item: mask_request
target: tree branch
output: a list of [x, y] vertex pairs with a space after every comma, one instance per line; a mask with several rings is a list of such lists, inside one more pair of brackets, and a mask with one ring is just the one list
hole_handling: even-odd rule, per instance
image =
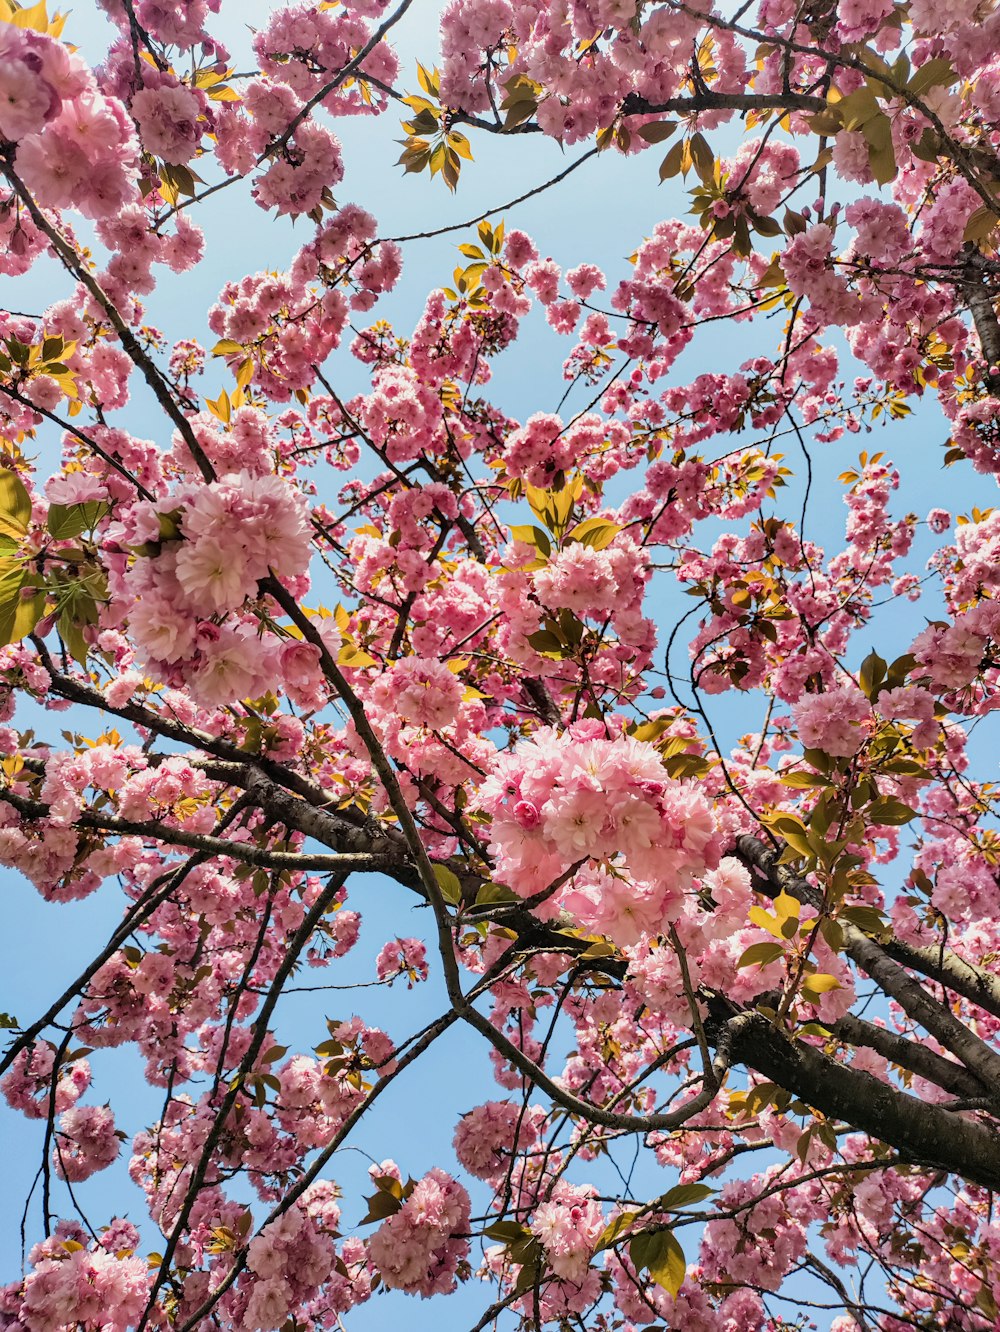
[[[1000, 1056], [978, 1037], [945, 1006], [938, 1002], [875, 941], [849, 922], [840, 921], [846, 954], [874, 980], [888, 997], [895, 999], [909, 1016], [931, 1034], [972, 1072], [985, 1087], [1000, 1089]], [[777, 863], [777, 854], [749, 834], [737, 837], [736, 852], [745, 864], [756, 869], [776, 891], [785, 891], [817, 909], [822, 906], [822, 896], [815, 887]]]
[[[1000, 1138], [990, 1127], [904, 1094], [871, 1075], [834, 1060], [813, 1047], [790, 1040], [762, 1014], [750, 1012], [739, 1015], [745, 1020], [730, 1033], [732, 1059], [763, 1075], [831, 1119], [842, 1121], [893, 1147], [917, 1165], [938, 1168], [994, 1191], [1000, 1190]], [[717, 1021], [731, 1019], [732, 1006], [720, 997], [710, 1008]]]

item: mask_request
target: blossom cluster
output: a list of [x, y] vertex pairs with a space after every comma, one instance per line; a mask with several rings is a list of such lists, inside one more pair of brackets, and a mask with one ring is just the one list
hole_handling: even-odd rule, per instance
[[508, 754], [499, 755], [492, 773], [479, 789], [479, 806], [492, 816], [491, 841], [498, 879], [524, 898], [541, 891], [591, 860], [603, 864], [596, 892], [571, 881], [543, 905], [547, 915], [564, 906], [585, 925], [599, 916], [611, 935], [627, 935], [637, 928], [655, 932], [677, 914], [693, 878], [718, 864], [722, 847], [707, 799], [694, 784], [668, 778], [656, 748], [623, 735], [607, 739], [602, 725], [585, 721], [561, 733], [543, 728]]
[[5, 23], [0, 28], [0, 139], [16, 146], [15, 165], [19, 175], [37, 201], [45, 207], [75, 207], [88, 218], [106, 218], [137, 198], [138, 143], [125, 106], [116, 98], [103, 95], [85, 61], [54, 38]]
[[[434, 1168], [416, 1182], [397, 1211], [374, 1232], [368, 1244], [370, 1257], [387, 1287], [425, 1296], [454, 1290], [457, 1267], [469, 1254], [468, 1231], [471, 1207], [468, 1192], [442, 1169]], [[390, 1160], [370, 1170], [374, 1178], [398, 1178], [398, 1170]]]
[[199, 701], [209, 706], [264, 692], [278, 676], [274, 645], [254, 647], [259, 635], [253, 622], [234, 615], [257, 591], [258, 582], [271, 574], [304, 591], [310, 551], [310, 534], [304, 502], [281, 478], [240, 472], [208, 484], [183, 486], [166, 501], [134, 504], [124, 521], [121, 542], [137, 551], [134, 562], [119, 573], [119, 594], [127, 608], [129, 628], [148, 668], [172, 684], [185, 683]]

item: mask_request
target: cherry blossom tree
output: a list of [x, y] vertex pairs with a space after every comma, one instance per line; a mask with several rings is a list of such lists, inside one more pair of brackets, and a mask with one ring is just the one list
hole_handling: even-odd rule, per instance
[[[221, 0], [99, 0], [116, 36], [92, 67], [47, 5], [0, 0], [0, 268], [7, 292], [37, 264], [51, 274], [53, 300], [40, 313], [0, 310], [0, 858], [53, 905], [122, 892], [122, 918], [79, 975], [53, 976], [47, 1010], [6, 1016], [0, 1087], [11, 1111], [41, 1122], [45, 1147], [25, 1219], [24, 1263], [2, 1273], [0, 1325], [6, 1332], [301, 1332], [344, 1327], [365, 1302], [479, 1290], [482, 1328], [738, 1332], [820, 1325], [841, 1332], [1000, 1329], [1000, 889], [994, 749], [980, 743], [1000, 691], [1000, 329], [999, 325], [1000, 15], [991, 0], [749, 0], [737, 9], [693, 0], [451, 0], [417, 70], [403, 67], [392, 42], [412, 0], [307, 0], [269, 12], [249, 72], [232, 64]], [[430, 291], [415, 327], [392, 328], [374, 309], [399, 280], [411, 237], [389, 237], [352, 194], [335, 120], [402, 118], [402, 167], [460, 195], [486, 137], [553, 139], [569, 153], [536, 195], [596, 157], [669, 182], [680, 213], [638, 236], [623, 209], [621, 271], [543, 258], [515, 216], [525, 194], [445, 228], [460, 264]], [[200, 201], [239, 185], [297, 247], [291, 261], [203, 290], [213, 345], [167, 340], [145, 320], [149, 295], [203, 260]], [[453, 1150], [414, 1178], [404, 1111], [437, 1044], [465, 1031], [480, 1072], [448, 1088]], [[494, 363], [541, 318], [565, 341], [560, 411], [511, 416], [491, 388]], [[946, 468], [946, 489], [968, 513], [894, 514], [900, 472], [884, 451], [859, 455], [849, 437], [883, 424], [899, 468]], [[377, 957], [348, 959], [379, 881], [421, 905], [425, 935], [382, 938]], [[837, 457], [847, 527], [829, 550], [804, 533], [816, 446]], [[289, 1029], [284, 1000], [302, 978], [343, 989], [358, 1014]], [[691, 376], [685, 351], [720, 322], [754, 332], [751, 358]], [[160, 1111], [144, 1128], [122, 1116], [112, 1048], [137, 1050]], [[433, 1020], [380, 1030], [368, 996], [439, 987]], [[98, 1217], [77, 1185], [127, 1159], [132, 1185]], [[921, 398], [946, 419], [946, 446], [919, 447], [910, 409]], [[341, 1184], [342, 1148], [372, 1152], [368, 1191]], [[399, 1106], [397, 1134], [370, 1128], [383, 1101]], [[229, 386], [210, 399], [205, 361]]]

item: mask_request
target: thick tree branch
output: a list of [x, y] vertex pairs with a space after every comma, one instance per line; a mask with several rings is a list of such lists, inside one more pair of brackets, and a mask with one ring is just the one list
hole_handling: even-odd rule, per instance
[[[852, 924], [840, 921], [846, 954], [876, 982], [887, 997], [895, 999], [909, 1016], [931, 1034], [995, 1094], [1000, 1094], [1000, 1056], [978, 1037], [944, 1005], [939, 1002], [877, 943]], [[778, 863], [777, 853], [748, 834], [737, 838], [736, 853], [748, 865], [757, 870], [776, 891], [784, 891], [819, 910], [823, 899], [816, 888]]]
[[707, 111], [730, 110], [744, 113], [770, 110], [780, 110], [786, 113], [795, 111], [815, 114], [826, 109], [828, 104], [825, 98], [802, 93], [786, 92], [769, 94], [745, 93], [722, 93], [705, 89], [692, 95], [665, 99], [657, 103], [652, 103], [635, 93], [627, 95], [622, 105], [622, 114], [626, 116], [667, 113], [688, 117]]
[[[212, 857], [225, 857], [254, 866], [283, 870], [324, 872], [387, 871], [396, 868], [396, 858], [365, 852], [338, 854], [313, 854], [272, 850], [249, 842], [218, 838], [207, 834], [188, 832], [181, 828], [153, 820], [133, 821], [82, 809], [73, 826], [110, 833], [120, 837], [136, 837], [185, 848]], [[45, 802], [32, 800], [10, 791], [0, 791], [0, 802], [8, 804], [28, 820], [46, 819], [51, 809]]]
[[1000, 323], [997, 316], [994, 295], [984, 271], [985, 258], [975, 247], [969, 246], [967, 265], [969, 274], [960, 289], [964, 293], [980, 343], [986, 367], [984, 381], [990, 396], [1000, 397]]
[[732, 1009], [725, 1000], [713, 1006], [716, 1023], [724, 1019], [729, 1024], [732, 1057], [798, 1097], [831, 1120], [842, 1121], [891, 1146], [916, 1165], [938, 1168], [994, 1191], [1000, 1189], [1000, 1136], [985, 1125], [906, 1095], [866, 1072], [861, 1072], [831, 1058], [811, 1046], [790, 1040], [761, 1013], [744, 1013], [738, 1027], [731, 1024]]
[[835, 1037], [851, 1045], [871, 1048], [893, 1063], [959, 1097], [981, 1097], [988, 1094], [988, 1090], [962, 1066], [939, 1055], [925, 1046], [851, 1014], [847, 1014], [833, 1025], [832, 1030]]
[[994, 1016], [1000, 1018], [1000, 976], [973, 964], [943, 946], [915, 946], [893, 938], [884, 945], [886, 953], [904, 966], [921, 973]]

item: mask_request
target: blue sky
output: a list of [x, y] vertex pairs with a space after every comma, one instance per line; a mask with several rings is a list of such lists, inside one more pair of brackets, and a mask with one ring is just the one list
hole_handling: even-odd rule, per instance
[[[401, 132], [394, 110], [379, 119], [337, 121], [345, 152], [346, 178], [337, 191], [338, 202], [357, 201], [375, 214], [383, 237], [457, 223], [547, 180], [579, 155], [535, 134], [508, 141], [473, 133], [474, 162], [466, 164], [455, 197], [437, 180], [403, 175], [395, 164]], [[627, 271], [626, 257], [661, 218], [676, 215], [686, 202], [680, 181], [658, 185], [656, 150], [630, 161], [609, 152], [587, 163], [565, 183], [503, 216], [526, 232], [565, 269], [586, 260], [603, 266], [612, 287]], [[120, 917], [122, 898], [113, 882], [83, 903], [48, 907], [19, 875], [3, 873], [9, 929], [0, 937], [0, 1007], [29, 1022], [86, 962]], [[457, 1033], [448, 1036], [380, 1103], [353, 1142], [376, 1158], [394, 1155], [405, 1172], [417, 1176], [433, 1164], [451, 1165], [450, 1139], [458, 1113], [502, 1091], [493, 1084], [481, 1042]], [[291, 224], [263, 213], [250, 199], [248, 182], [239, 182], [205, 202], [194, 214], [207, 233], [207, 259], [191, 273], [165, 277], [148, 301], [147, 318], [171, 339], [193, 335], [212, 346], [203, 315], [225, 282], [264, 268], [283, 268], [307, 236], [311, 223]], [[807, 527], [810, 537], [833, 546], [842, 535], [846, 511], [836, 473], [854, 462], [859, 448], [885, 449], [906, 467], [895, 513], [990, 503], [985, 484], [969, 499], [969, 471], [941, 471], [946, 424], [934, 407], [919, 406], [911, 417], [892, 428], [812, 448], [817, 477]], [[496, 362], [491, 394], [513, 415], [554, 410], [562, 394], [561, 364], [571, 345], [536, 319], [522, 339]], [[424, 917], [402, 890], [381, 879], [358, 880], [350, 903], [366, 917], [361, 942], [350, 960], [302, 979], [345, 984], [370, 977], [374, 954], [394, 934], [430, 937]], [[0, 1110], [7, 1160], [0, 1214], [0, 1280], [12, 1279], [20, 1268], [18, 1229], [22, 1200], [39, 1161], [41, 1128]], [[370, 318], [389, 318], [405, 334], [418, 319], [428, 290], [449, 283], [460, 241], [473, 239], [471, 232], [404, 246], [404, 274], [396, 291], [378, 305]], [[158, 1097], [142, 1083], [140, 1062], [128, 1051], [94, 1055], [95, 1086], [88, 1100], [113, 1099], [122, 1129], [132, 1133], [155, 1115]], [[474, 1285], [446, 1304], [377, 1299], [345, 1320], [352, 1332], [381, 1327], [389, 1309], [415, 1329], [470, 1326], [485, 1303], [485, 1289]], [[735, 329], [717, 324], [697, 338], [674, 372], [675, 381], [707, 369], [731, 369], [750, 354], [776, 346], [781, 330], [776, 322]], [[358, 1001], [367, 1018], [402, 1038], [445, 1007], [439, 984], [434, 980], [414, 990], [365, 991]], [[277, 1034], [295, 1049], [306, 1049], [324, 1038], [324, 1017], [346, 1017], [356, 1010], [351, 994], [289, 996]], [[418, 0], [394, 34], [407, 88], [415, 88], [415, 59], [434, 64], [436, 5]], [[98, 1223], [126, 1206], [134, 1220], [143, 1215], [142, 1198], [125, 1179], [124, 1160], [77, 1190]], [[938, 607], [933, 600], [915, 608], [905, 603], [880, 613], [878, 630], [858, 636], [857, 657], [876, 645], [884, 656], [892, 656]], [[68, 284], [54, 265], [41, 261], [24, 280], [0, 279], [0, 305], [32, 311], [67, 294]], [[232, 42], [235, 67], [248, 69], [250, 27], [262, 24], [274, 6], [256, 0], [226, 0], [217, 30]], [[82, 1], [73, 8], [64, 36], [96, 60], [105, 50], [110, 28], [95, 4]], [[760, 702], [730, 694], [711, 703], [722, 733], [732, 738], [755, 725]], [[122, 419], [137, 434], [167, 443], [170, 434], [155, 408], [139, 392]], [[353, 1149], [339, 1156], [332, 1172], [348, 1189], [347, 1223], [361, 1216], [355, 1189], [367, 1162]], [[345, 393], [362, 388], [362, 371], [343, 349], [328, 370]], [[213, 397], [229, 382], [221, 362], [211, 365], [201, 391]], [[675, 1181], [661, 1169], [643, 1182], [651, 1197]], [[678, 602], [671, 596], [650, 611], [666, 626]], [[801, 493], [793, 488], [781, 512], [797, 519]], [[55, 457], [56, 439], [40, 437], [41, 457]], [[731, 128], [711, 141], [731, 148], [739, 131]], [[64, 713], [45, 720], [52, 733], [73, 719]], [[800, 463], [789, 444], [789, 466]], [[37, 1202], [29, 1235], [37, 1232]]]

